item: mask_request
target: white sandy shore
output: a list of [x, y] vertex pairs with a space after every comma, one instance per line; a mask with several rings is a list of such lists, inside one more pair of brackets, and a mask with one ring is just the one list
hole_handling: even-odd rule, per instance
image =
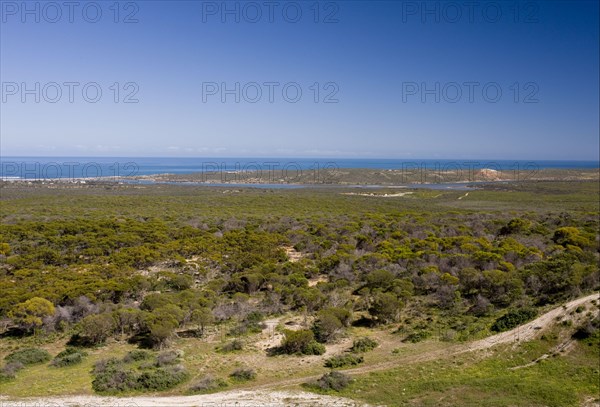
[[93, 396], [72, 396], [24, 399], [13, 401], [0, 396], [0, 407], [60, 407], [64, 406], [107, 407], [231, 407], [278, 407], [282, 406], [289, 407], [319, 406], [344, 407], [369, 407], [365, 404], [361, 404], [349, 399], [338, 397], [319, 395], [306, 392], [258, 391], [228, 391], [219, 393], [203, 395], [185, 396], [151, 397], [153, 396], [124, 398]]

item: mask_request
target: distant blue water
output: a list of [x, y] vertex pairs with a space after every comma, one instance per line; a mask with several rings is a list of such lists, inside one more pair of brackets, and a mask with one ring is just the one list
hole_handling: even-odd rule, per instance
[[459, 169], [465, 171], [484, 168], [489, 168], [501, 171], [534, 171], [538, 169], [557, 168], [561, 169], [578, 168], [600, 168], [599, 161], [552, 161], [544, 160], [538, 161], [512, 160], [392, 159], [332, 159], [264, 158], [185, 158], [69, 157], [0, 157], [0, 179], [23, 179], [38, 180], [58, 178], [85, 178], [150, 175], [165, 173], [184, 174], [199, 172], [227, 173], [260, 171], [264, 174], [270, 172], [275, 175], [292, 174], [308, 171], [324, 173], [343, 168], [367, 168], [371, 169], [417, 171], [421, 170], [450, 171]]

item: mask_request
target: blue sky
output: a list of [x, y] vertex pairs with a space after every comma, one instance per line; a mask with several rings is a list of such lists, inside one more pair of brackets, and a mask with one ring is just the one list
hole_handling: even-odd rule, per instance
[[[2, 89], [0, 148], [3, 156], [109, 156], [438, 158], [599, 160], [599, 8], [597, 1], [539, 2], [482, 1], [472, 10], [469, 2], [357, 1], [319, 2], [273, 2], [272, 16], [264, 2], [143, 1], [119, 3], [117, 16], [113, 1], [82, 2], [71, 12], [59, 1], [60, 12], [43, 2], [13, 2], [1, 1], [0, 66]], [[135, 22], [124, 22], [128, 14]]]

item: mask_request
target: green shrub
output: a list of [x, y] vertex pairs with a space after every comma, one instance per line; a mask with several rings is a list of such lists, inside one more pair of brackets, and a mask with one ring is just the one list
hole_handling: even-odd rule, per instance
[[492, 331], [497, 332], [501, 332], [509, 330], [518, 326], [534, 318], [538, 313], [533, 309], [519, 309], [517, 310], [512, 310], [495, 321], [491, 328]]
[[122, 362], [112, 357], [111, 359], [101, 360], [97, 362], [92, 372], [94, 375], [94, 379], [92, 382], [92, 388], [97, 392], [109, 392], [113, 393], [123, 391], [130, 391], [139, 388], [138, 383], [138, 375], [135, 371], [124, 366]]
[[94, 376], [92, 384], [93, 389], [98, 392], [114, 393], [126, 391], [139, 390], [145, 390], [156, 391], [169, 389], [185, 381], [189, 376], [185, 369], [182, 365], [171, 365], [167, 367], [154, 367], [159, 364], [158, 360], [147, 367], [137, 371], [127, 366], [123, 361], [115, 358], [111, 358], [97, 362], [92, 372]]
[[253, 369], [247, 368], [239, 368], [232, 372], [230, 376], [233, 380], [240, 381], [245, 381], [254, 380], [256, 377], [256, 373]]
[[345, 355], [340, 355], [334, 356], [326, 360], [324, 364], [325, 367], [334, 368], [339, 368], [349, 366], [354, 366], [360, 364], [365, 360], [362, 356], [358, 356], [350, 354]]
[[43, 363], [48, 361], [51, 359], [51, 355], [45, 350], [37, 348], [25, 348], [12, 353], [5, 357], [5, 362], [19, 362], [26, 366], [31, 365]]
[[303, 354], [306, 355], [323, 355], [326, 351], [326, 350], [325, 346], [313, 340], [313, 341], [309, 342], [305, 348]]
[[374, 349], [378, 346], [378, 342], [368, 337], [363, 337], [354, 340], [352, 345], [351, 352], [359, 353], [360, 352], [366, 352], [370, 351]]
[[347, 375], [343, 373], [336, 371], [332, 371], [325, 374], [315, 382], [312, 385], [322, 390], [332, 390], [339, 391], [347, 387], [351, 382], [351, 378]]
[[51, 362], [51, 366], [58, 367], [62, 367], [74, 365], [81, 363], [86, 356], [87, 356], [87, 352], [74, 348], [68, 348], [58, 354]]
[[154, 390], [154, 391], [170, 389], [183, 382], [188, 378], [188, 373], [182, 365], [176, 365], [168, 368], [159, 368], [142, 372], [138, 379], [138, 387], [147, 390]]

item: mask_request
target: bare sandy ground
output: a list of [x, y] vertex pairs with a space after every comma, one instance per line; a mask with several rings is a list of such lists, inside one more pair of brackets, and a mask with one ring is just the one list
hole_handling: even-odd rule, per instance
[[369, 406], [345, 398], [319, 395], [305, 392], [296, 392], [266, 391], [230, 391], [207, 395], [185, 396], [154, 397], [150, 396], [124, 398], [92, 396], [74, 396], [28, 399], [13, 402], [0, 400], [0, 407], [60, 407], [64, 406], [99, 407], [232, 407], [263, 407], [296, 406], [300, 407], [317, 406], [350, 407]]

